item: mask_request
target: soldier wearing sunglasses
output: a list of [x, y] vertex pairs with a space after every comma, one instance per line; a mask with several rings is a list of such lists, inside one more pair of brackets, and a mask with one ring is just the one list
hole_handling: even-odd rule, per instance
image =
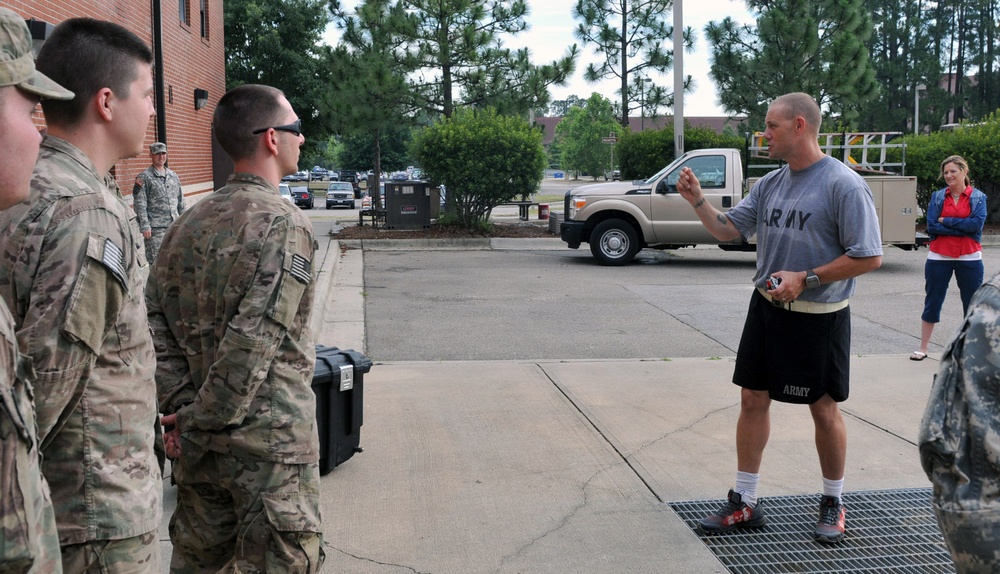
[[167, 455], [173, 459], [173, 475], [178, 488], [177, 508], [171, 519], [172, 571], [317, 572], [324, 561], [319, 500], [319, 446], [311, 381], [315, 362], [314, 342], [308, 326], [314, 291], [314, 237], [309, 219], [278, 194], [280, 177], [296, 172], [302, 138], [300, 121], [280, 90], [260, 85], [242, 85], [223, 95], [214, 113], [213, 130], [222, 148], [234, 160], [235, 170], [225, 186], [184, 212], [167, 232], [146, 289], [149, 318], [157, 351], [156, 377]]

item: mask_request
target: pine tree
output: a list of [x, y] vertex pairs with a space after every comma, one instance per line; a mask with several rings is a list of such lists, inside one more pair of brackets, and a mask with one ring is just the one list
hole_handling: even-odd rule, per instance
[[407, 39], [413, 32], [416, 22], [397, 4], [392, 4], [390, 0], [365, 0], [352, 14], [341, 9], [337, 1], [332, 4], [335, 21], [343, 33], [341, 41], [327, 61], [333, 81], [323, 96], [323, 108], [332, 118], [331, 122], [338, 132], [349, 135], [363, 134], [362, 140], [371, 142], [372, 156], [367, 162], [343, 167], [358, 168], [373, 166], [375, 176], [374, 189], [378, 189], [382, 166], [382, 143], [385, 138], [398, 134], [414, 123], [415, 96], [406, 75], [413, 70], [407, 64]]
[[525, 30], [528, 8], [525, 0], [399, 0], [399, 6], [415, 17], [415, 25], [410, 38], [412, 68], [416, 71], [415, 89], [422, 109], [430, 116], [439, 114], [449, 118], [458, 105], [480, 107], [489, 106], [503, 113], [524, 113], [547, 106], [549, 99], [548, 86], [563, 85], [575, 69], [576, 45], [569, 47], [565, 56], [548, 64], [533, 65], [528, 49], [510, 50], [502, 45], [501, 34], [513, 35]]
[[859, 108], [877, 95], [878, 87], [865, 43], [871, 34], [872, 24], [862, 0], [747, 0], [748, 7], [758, 14], [757, 26], [738, 25], [730, 18], [708, 24], [705, 29], [712, 53], [711, 76], [718, 87], [721, 105], [730, 113], [747, 114], [753, 127], [761, 127], [769, 102], [779, 95], [799, 91], [813, 95], [823, 108], [849, 126], [858, 115]]
[[[674, 53], [664, 45], [672, 45], [673, 27], [666, 22], [671, 15], [672, 0], [578, 0], [573, 10], [573, 17], [581, 22], [573, 34], [586, 46], [593, 45], [595, 50], [604, 55], [604, 61], [598, 65], [588, 64], [584, 76], [587, 81], [594, 82], [609, 78], [618, 78], [620, 86], [616, 93], [620, 96], [620, 123], [627, 128], [630, 112], [639, 108], [639, 102], [655, 116], [660, 106], [673, 106], [674, 94], [643, 76], [652, 72], [664, 74], [673, 68]], [[692, 50], [695, 38], [692, 29], [684, 30], [685, 48]], [[685, 91], [690, 85], [691, 79], [689, 75], [685, 81]]]

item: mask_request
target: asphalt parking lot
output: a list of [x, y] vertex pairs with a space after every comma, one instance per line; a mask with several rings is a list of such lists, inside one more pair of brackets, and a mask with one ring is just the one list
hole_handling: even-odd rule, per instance
[[[750, 296], [755, 253], [727, 253], [713, 247], [641, 252], [634, 264], [618, 268], [597, 266], [586, 247], [572, 251], [553, 239], [552, 249], [455, 251], [451, 250], [365, 251], [364, 262], [366, 337], [368, 354], [380, 361], [411, 361], [660, 358], [734, 356]], [[907, 354], [917, 347], [924, 289], [923, 268], [927, 250], [908, 251], [887, 247], [881, 269], [859, 279], [857, 291], [851, 302], [853, 335], [852, 352], [858, 355]], [[939, 354], [959, 325], [963, 309], [953, 281], [930, 351]], [[986, 246], [983, 252], [987, 278], [1000, 270], [1000, 246]]]

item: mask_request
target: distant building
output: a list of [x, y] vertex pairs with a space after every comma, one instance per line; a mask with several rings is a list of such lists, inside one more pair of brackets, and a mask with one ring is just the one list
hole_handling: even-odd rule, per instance
[[[162, 106], [157, 102], [157, 118], [150, 122], [146, 139], [146, 150], [138, 157], [121, 161], [112, 170], [123, 193], [130, 196], [135, 176], [149, 165], [148, 144], [158, 140], [168, 144], [168, 166], [178, 173], [186, 196], [210, 191], [214, 188], [211, 120], [216, 103], [225, 91], [225, 72], [223, 22], [223, 0], [89, 0], [85, 2], [68, 2], [64, 0], [1, 0], [1, 4], [27, 19], [36, 21], [32, 29], [44, 33], [46, 23], [53, 26], [70, 17], [90, 17], [114, 22], [126, 27], [148, 43], [156, 52], [158, 44], [162, 51], [162, 69], [154, 70], [154, 75], [162, 75]], [[159, 21], [154, 21], [154, 6], [159, 6], [161, 14]], [[44, 126], [44, 118], [39, 114], [37, 123]], [[158, 43], [154, 30], [160, 30]], [[166, 127], [161, 134], [158, 125]]]
[[[708, 127], [721, 134], [727, 126], [732, 127], [738, 134], [746, 117], [710, 116], [689, 116], [684, 119], [692, 127]], [[673, 116], [660, 116], [655, 118], [629, 117], [629, 127], [632, 132], [637, 132], [647, 130], [659, 130], [673, 125]], [[562, 117], [534, 117], [535, 124], [541, 126], [543, 130], [543, 145], [550, 146], [555, 136], [555, 130]]]
[[[953, 73], [946, 73], [941, 76], [938, 82], [938, 87], [943, 90], [951, 94], [958, 93], [960, 79], [958, 75]], [[961, 120], [958, 116], [958, 108], [954, 108], [947, 111], [942, 119], [942, 125], [954, 124]], [[968, 84], [968, 88], [972, 89], [978, 86], [979, 80], [978, 75], [974, 74], [966, 77]], [[962, 119], [966, 117], [963, 109]]]

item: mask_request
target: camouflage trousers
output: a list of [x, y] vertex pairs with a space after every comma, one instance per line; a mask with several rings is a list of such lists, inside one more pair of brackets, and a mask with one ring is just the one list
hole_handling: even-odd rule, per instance
[[62, 550], [62, 564], [64, 574], [151, 574], [159, 572], [161, 568], [160, 546], [157, 530], [139, 536], [117, 540], [99, 540], [64, 546]]
[[945, 509], [934, 501], [934, 511], [947, 546], [951, 554], [956, 570], [960, 574], [996, 574], [1000, 569], [1000, 539], [997, 535], [1000, 530], [1000, 508], [964, 509]]
[[[36, 441], [33, 418], [29, 418], [31, 429], [14, 422], [20, 419], [9, 400], [1, 400], [0, 405], [0, 521], [0, 572], [50, 574], [60, 572], [61, 559], [55, 519], [48, 485], [42, 477], [38, 452], [33, 445]], [[21, 432], [30, 433], [29, 440]], [[12, 394], [2, 398], [12, 399]], [[27, 408], [32, 408], [29, 402]]]
[[321, 529], [318, 463], [290, 465], [266, 461], [255, 461], [211, 452], [190, 460], [190, 455], [173, 461], [173, 476], [178, 488], [176, 509], [170, 520], [169, 528], [173, 551], [170, 568], [171, 574], [230, 573], [253, 574], [267, 572], [280, 572], [284, 574], [312, 574], [319, 571], [325, 559]]
[[155, 262], [155, 258], [160, 249], [166, 232], [169, 229], [165, 227], [155, 227], [151, 229], [151, 237], [147, 239], [144, 239], [145, 251], [148, 263], [151, 265]]

